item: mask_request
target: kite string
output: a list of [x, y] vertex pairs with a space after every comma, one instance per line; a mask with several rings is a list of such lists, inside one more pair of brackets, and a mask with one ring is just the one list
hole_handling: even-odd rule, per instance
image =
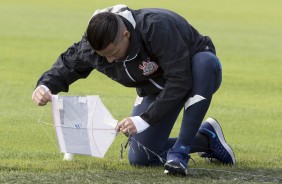
[[38, 123], [39, 123], [41, 128], [44, 133], [52, 142], [58, 150], [60, 152], [61, 152], [59, 147], [56, 143], [54, 139], [47, 133], [43, 126], [43, 124], [54, 126], [53, 124], [45, 122], [41, 120], [44, 112], [45, 110], [45, 108], [42, 108], [42, 110], [37, 122]]
[[161, 163], [162, 162], [164, 165], [166, 162], [166, 160], [164, 159], [159, 155], [150, 149], [148, 148], [138, 141], [133, 137], [131, 135], [131, 139], [135, 141], [136, 142], [137, 142], [139, 149], [141, 145], [142, 147], [145, 151], [148, 157], [149, 160], [150, 157], [148, 151], [154, 155], [157, 156]]
[[[210, 171], [225, 173], [234, 174], [238, 174], [247, 176], [252, 177], [258, 177], [267, 178], [281, 182], [282, 180], [282, 178], [266, 176], [262, 175], [246, 174], [247, 173], [236, 172], [232, 171], [215, 169], [199, 168], [191, 168], [188, 170], [192, 170], [197, 172], [197, 170], [202, 170], [207, 172], [212, 179], [214, 179], [211, 174]], [[139, 146], [137, 147], [141, 148], [141, 146], [148, 156], [148, 159], [150, 159], [149, 152], [154, 155], [158, 157], [159, 160], [163, 163], [167, 162], [166, 161], [166, 160], [156, 153], [150, 149], [145, 146], [133, 137], [131, 135], [128, 144], [130, 149], [134, 150], [131, 146], [131, 140], [134, 140]], [[37, 122], [42, 126], [39, 127], [41, 127], [44, 133], [52, 142], [58, 150], [60, 153], [60, 149], [59, 147], [53, 139], [45, 130], [43, 126], [43, 124], [54, 126], [53, 124], [42, 121], [42, 117], [45, 109], [43, 107]], [[121, 151], [121, 158], [122, 156], [123, 148]], [[198, 172], [197, 175], [199, 176]]]
[[[247, 176], [253, 178], [258, 178], [258, 177], [271, 179], [275, 181], [281, 182], [282, 180], [282, 178], [276, 177], [274, 177], [262, 175], [249, 174], [240, 172], [228, 171], [229, 170], [211, 169], [203, 168], [197, 167], [199, 168], [190, 168], [189, 170], [193, 171], [202, 170], [207, 172], [212, 179], [214, 179], [215, 178], [211, 175], [211, 171], [225, 173], [231, 174], [235, 175], [235, 174]], [[167, 161], [164, 159], [159, 155], [150, 149], [145, 146], [137, 140], [132, 136], [130, 136], [129, 141], [130, 148], [132, 149], [131, 144], [131, 140], [133, 140], [137, 143], [139, 148], [142, 147], [145, 151], [148, 156], [148, 160], [150, 158], [149, 155], [148, 151], [149, 152], [154, 155], [158, 157], [159, 160], [163, 163], [165, 163]], [[195, 166], [196, 164], [194, 160]], [[197, 175], [199, 176], [198, 172]]]
[[53, 126], [53, 124], [45, 122], [46, 121], [42, 121], [42, 117], [44, 113], [45, 109], [45, 108], [42, 107], [42, 110], [39, 117], [37, 121], [39, 124], [44, 124]]

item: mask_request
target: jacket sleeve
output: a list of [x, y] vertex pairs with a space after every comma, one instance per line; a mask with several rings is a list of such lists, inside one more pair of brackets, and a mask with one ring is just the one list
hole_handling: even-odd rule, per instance
[[154, 16], [155, 21], [148, 26], [147, 35], [148, 44], [147, 45], [148, 49], [153, 53], [158, 60], [159, 64], [162, 69], [164, 73], [164, 77], [166, 81], [164, 88], [153, 103], [149, 107], [140, 117], [152, 126], [158, 123], [160, 119], [164, 117], [167, 113], [173, 110], [178, 104], [183, 103], [186, 96], [189, 92], [192, 86], [192, 79], [190, 65], [190, 54], [186, 44], [176, 24], [169, 20], [160, 19], [156, 16]]
[[99, 57], [96, 53], [95, 54], [87, 43], [85, 37], [83, 36], [80, 42], [74, 44], [70, 47], [63, 53], [59, 57], [53, 65], [51, 69], [42, 74], [37, 83], [37, 85], [44, 85], [48, 87], [52, 93], [52, 94], [56, 94], [62, 91], [67, 92], [70, 84], [71, 84], [77, 80], [82, 78], [86, 78], [91, 72], [94, 68], [93, 64], [95, 60], [99, 59]]

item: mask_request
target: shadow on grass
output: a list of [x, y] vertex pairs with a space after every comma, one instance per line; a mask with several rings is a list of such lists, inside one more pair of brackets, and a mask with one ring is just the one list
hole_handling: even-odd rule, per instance
[[201, 168], [193, 167], [189, 168], [189, 173], [187, 177], [175, 176], [167, 175], [163, 174], [163, 167], [131, 167], [123, 163], [116, 165], [98, 163], [95, 165], [77, 168], [73, 162], [72, 164], [58, 170], [48, 171], [31, 169], [19, 170], [15, 167], [11, 168], [0, 167], [0, 183], [118, 183], [185, 183], [251, 183], [281, 183], [282, 181], [281, 175], [282, 169], [266, 169], [258, 168], [258, 169], [243, 167], [245, 168], [227, 167]]

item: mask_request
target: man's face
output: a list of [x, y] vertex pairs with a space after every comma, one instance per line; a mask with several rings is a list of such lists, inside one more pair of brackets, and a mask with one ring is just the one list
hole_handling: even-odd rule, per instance
[[95, 51], [101, 56], [106, 57], [106, 58], [110, 64], [116, 61], [120, 61], [125, 59], [127, 55], [130, 41], [130, 33], [124, 26], [124, 31], [122, 31], [119, 33], [118, 34], [115, 43], [110, 43], [105, 49], [100, 51]]

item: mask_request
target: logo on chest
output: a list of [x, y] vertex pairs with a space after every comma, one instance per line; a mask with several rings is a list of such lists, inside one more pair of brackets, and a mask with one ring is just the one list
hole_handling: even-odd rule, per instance
[[148, 57], [146, 61], [142, 61], [142, 64], [139, 65], [139, 67], [142, 71], [143, 69], [143, 75], [147, 76], [153, 74], [156, 70], [157, 72], [158, 66], [155, 62], [154, 62], [149, 59], [151, 58], [149, 58]]

